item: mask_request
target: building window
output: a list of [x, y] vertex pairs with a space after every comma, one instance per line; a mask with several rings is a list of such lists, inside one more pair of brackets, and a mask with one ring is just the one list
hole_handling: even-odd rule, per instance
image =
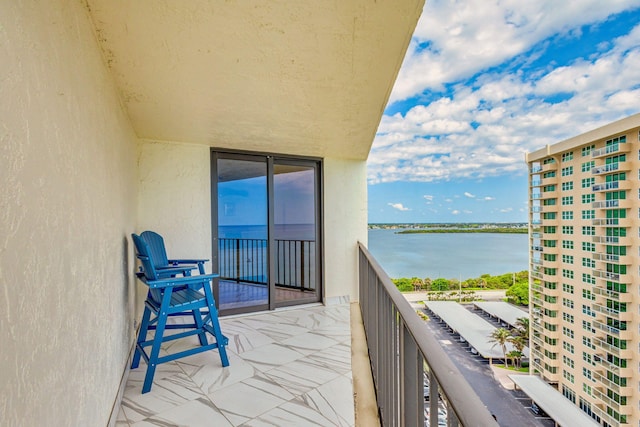
[[562, 330], [563, 335], [564, 335], [572, 339], [574, 338], [574, 332], [572, 329], [563, 326], [563, 332]]
[[583, 210], [582, 213], [582, 219], [595, 219], [595, 210], [593, 209], [589, 210]]
[[582, 229], [582, 234], [586, 236], [594, 236], [595, 234], [595, 227], [593, 226], [583, 226]]
[[594, 149], [595, 149], [595, 145], [591, 145], [583, 147], [582, 147], [581, 151], [582, 157], [589, 156]]
[[562, 154], [561, 161], [564, 162], [569, 161], [573, 159], [573, 152], [567, 152]]
[[562, 240], [562, 248], [565, 249], [574, 249], [574, 242], [570, 240]]
[[574, 273], [572, 270], [566, 269], [562, 269], [562, 276], [566, 278], [573, 279], [574, 277]]
[[569, 234], [569, 235], [573, 234], [573, 230], [574, 230], [573, 226], [562, 226], [562, 234]]
[[574, 363], [573, 359], [572, 359], [565, 355], [563, 355], [563, 363], [567, 366], [572, 369], [575, 367], [575, 363]]
[[585, 178], [581, 180], [582, 189], [583, 188], [591, 188], [595, 183], [595, 177], [591, 177], [589, 178]]
[[583, 283], [587, 284], [594, 285], [596, 284], [596, 280], [595, 277], [588, 273], [582, 273], [582, 279]]
[[595, 252], [595, 243], [586, 242], [582, 242], [582, 250], [588, 252]]
[[562, 219], [565, 220], [573, 220], [573, 211], [563, 211], [562, 214]]
[[582, 260], [582, 266], [584, 267], [591, 268], [595, 268], [596, 262], [590, 258], [583, 257]]
[[573, 196], [566, 196], [562, 197], [562, 205], [572, 205], [573, 203]]
[[573, 255], [562, 255], [562, 262], [568, 264], [572, 264], [574, 263], [574, 259]]
[[573, 324], [574, 322], [574, 316], [568, 313], [563, 313], [563, 320], [569, 323]]
[[563, 395], [573, 403], [575, 404], [576, 400], [575, 396], [575, 392], [573, 391], [569, 388], [564, 385], [562, 387], [562, 391]]
[[595, 300], [595, 294], [592, 293], [591, 290], [587, 289], [583, 289], [582, 292], [582, 297], [587, 300], [591, 301]]
[[595, 166], [595, 161], [590, 161], [582, 163], [581, 167], [581, 171], [584, 172], [590, 172]]
[[575, 286], [564, 283], [562, 284], [563, 290], [563, 292], [571, 294], [575, 293], [574, 292], [574, 287]]
[[562, 191], [568, 191], [573, 190], [573, 181], [569, 181], [567, 182], [563, 182], [562, 185]]
[[[572, 299], [566, 298], [563, 297], [563, 298], [562, 302], [564, 306], [573, 309], [574, 307], [574, 302]], [[570, 322], [573, 323], [573, 322], [574, 321]]]
[[561, 176], [569, 176], [573, 174], [573, 166], [567, 166], [569, 167], [562, 168], [561, 171]]
[[563, 377], [569, 381], [569, 382], [574, 383], [574, 375], [565, 370], [563, 370]]
[[585, 204], [591, 203], [595, 201], [595, 194], [591, 193], [592, 194], [583, 194], [581, 197], [582, 203]]
[[564, 343], [563, 341], [563, 349], [568, 352], [572, 354], [574, 354], [575, 349], [573, 344], [571, 344], [565, 341]]

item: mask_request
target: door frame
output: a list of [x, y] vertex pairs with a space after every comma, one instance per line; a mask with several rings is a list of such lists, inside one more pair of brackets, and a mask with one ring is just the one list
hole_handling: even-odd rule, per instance
[[[220, 310], [219, 301], [219, 278], [213, 280], [213, 291], [216, 304], [222, 316], [227, 315], [269, 310], [273, 310], [277, 308], [320, 302], [324, 301], [324, 292], [323, 255], [324, 251], [323, 240], [323, 160], [319, 158], [225, 149], [211, 147], [210, 152], [210, 171], [211, 203], [212, 269], [213, 273], [219, 273], [218, 190], [217, 165], [218, 159], [241, 160], [265, 160], [267, 168], [267, 238], [268, 242], [267, 261], [268, 291], [268, 303], [252, 306]], [[314, 191], [316, 252], [315, 257], [316, 267], [315, 278], [317, 285], [315, 296], [287, 301], [276, 301], [275, 294], [276, 283], [275, 272], [275, 238], [273, 230], [275, 229], [274, 210], [274, 163], [289, 165], [301, 165], [314, 168], [315, 186]]]

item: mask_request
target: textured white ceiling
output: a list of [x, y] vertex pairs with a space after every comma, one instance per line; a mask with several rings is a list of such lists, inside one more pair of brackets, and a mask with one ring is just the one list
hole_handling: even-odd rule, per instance
[[145, 139], [188, 142], [247, 150], [316, 156], [366, 159], [387, 100], [425, 0], [261, 0], [214, 1], [200, 0], [88, 0], [87, 4], [107, 63], [113, 73], [138, 136]]

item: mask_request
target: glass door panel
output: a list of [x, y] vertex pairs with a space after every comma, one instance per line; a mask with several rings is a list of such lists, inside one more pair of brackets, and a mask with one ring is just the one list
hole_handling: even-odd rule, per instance
[[268, 209], [267, 164], [266, 158], [249, 156], [230, 156], [230, 158], [216, 156], [215, 164], [217, 179], [217, 220], [217, 261], [219, 278], [216, 296], [221, 312], [226, 313], [249, 311], [268, 308], [269, 298], [268, 264]]
[[315, 163], [275, 160], [273, 168], [273, 234], [274, 280], [275, 300], [276, 306], [294, 305], [304, 302], [320, 301], [318, 261], [319, 247], [317, 244], [318, 226], [317, 170]]

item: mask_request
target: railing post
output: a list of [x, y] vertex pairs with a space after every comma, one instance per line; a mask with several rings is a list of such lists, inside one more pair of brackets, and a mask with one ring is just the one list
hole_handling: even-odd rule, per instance
[[305, 267], [304, 269], [305, 262], [305, 258], [304, 256], [305, 252], [304, 248], [305, 242], [300, 240], [300, 290], [304, 292], [305, 278]]
[[240, 239], [236, 239], [236, 283], [240, 283]]

